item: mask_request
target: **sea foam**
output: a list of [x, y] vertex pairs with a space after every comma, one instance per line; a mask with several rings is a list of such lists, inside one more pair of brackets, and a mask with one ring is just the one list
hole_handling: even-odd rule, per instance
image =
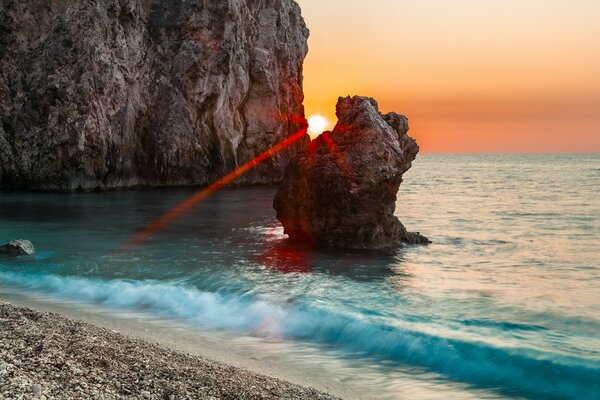
[[252, 295], [225, 294], [203, 291], [189, 285], [173, 282], [92, 279], [44, 274], [23, 274], [0, 272], [0, 284], [12, 286], [61, 299], [95, 304], [115, 310], [134, 311], [176, 319], [193, 326], [232, 331], [251, 335], [300, 340], [344, 350], [348, 356], [365, 356], [425, 368], [438, 374], [482, 388], [500, 388], [509, 393], [514, 388], [532, 398], [600, 398], [599, 365], [593, 361], [530, 349], [491, 346], [487, 343], [452, 339], [400, 327], [383, 317], [371, 318], [340, 310], [303, 304], [276, 304], [271, 300]]

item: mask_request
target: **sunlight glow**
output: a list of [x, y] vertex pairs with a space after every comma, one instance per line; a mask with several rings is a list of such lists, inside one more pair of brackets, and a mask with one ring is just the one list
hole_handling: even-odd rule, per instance
[[308, 133], [312, 139], [316, 138], [318, 136], [322, 133], [330, 128], [330, 123], [324, 116], [320, 115], [312, 115], [308, 120], [308, 126], [309, 124]]
[[356, 95], [375, 97], [383, 112], [395, 111], [410, 117], [411, 135], [419, 143], [422, 153], [600, 153], [600, 73], [600, 0], [539, 0], [523, 1], [423, 0], [415, 1], [381, 0], [367, 4], [364, 0], [297, 0], [310, 31], [310, 48], [303, 68], [304, 104], [306, 116], [319, 114], [336, 123], [335, 105], [339, 96]]

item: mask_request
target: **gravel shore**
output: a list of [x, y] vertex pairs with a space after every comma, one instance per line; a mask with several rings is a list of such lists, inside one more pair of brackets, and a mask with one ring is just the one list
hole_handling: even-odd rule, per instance
[[336, 399], [332, 395], [202, 358], [183, 354], [169, 349], [86, 323], [65, 318], [56, 314], [39, 312], [0, 301], [0, 399], [196, 399]]

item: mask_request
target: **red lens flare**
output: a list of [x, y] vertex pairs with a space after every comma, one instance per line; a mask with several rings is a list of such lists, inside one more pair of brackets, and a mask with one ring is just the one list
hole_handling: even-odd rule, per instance
[[272, 244], [258, 257], [257, 262], [269, 269], [283, 274], [296, 273], [311, 273], [312, 269], [305, 255], [304, 251], [284, 241], [280, 243]]
[[126, 244], [122, 250], [126, 251], [138, 246], [143, 243], [153, 235], [164, 228], [176, 219], [188, 211], [195, 205], [212, 194], [216, 191], [231, 183], [236, 179], [261, 163], [307, 135], [308, 126], [306, 120], [301, 117], [289, 117], [289, 121], [298, 123], [302, 125], [301, 129], [286, 139], [235, 170], [197, 193], [163, 215], [132, 237]]
[[342, 172], [343, 172], [347, 179], [351, 178], [352, 173], [352, 169], [346, 158], [339, 149], [335, 142], [331, 137], [330, 132], [324, 132], [313, 140], [310, 144], [308, 151], [308, 162], [309, 168], [312, 168], [313, 160], [316, 153], [321, 142], [325, 143], [329, 151], [333, 156], [335, 161]]
[[333, 155], [339, 168], [345, 174], [347, 179], [351, 176], [352, 170], [348, 161], [341, 152], [336, 144], [331, 137], [329, 133], [326, 132], [321, 135], [323, 139], [327, 145], [331, 154]]
[[[314, 158], [318, 151], [321, 144], [324, 143], [329, 151], [338, 167], [348, 181], [352, 180], [353, 170], [348, 160], [331, 137], [331, 132], [326, 131], [311, 141], [307, 151], [307, 167], [310, 172], [313, 168]], [[294, 225], [298, 228], [293, 232], [287, 232], [290, 236], [306, 245], [310, 246], [315, 244], [315, 240], [312, 234], [312, 230], [310, 224], [304, 219], [296, 215], [293, 223], [283, 225]], [[350, 128], [341, 127], [338, 123], [335, 129], [342, 128], [341, 132], [346, 133], [351, 132]]]

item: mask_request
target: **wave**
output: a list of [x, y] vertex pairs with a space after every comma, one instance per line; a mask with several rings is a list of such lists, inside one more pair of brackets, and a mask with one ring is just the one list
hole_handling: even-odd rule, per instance
[[210, 328], [230, 330], [247, 334], [302, 340], [342, 349], [347, 353], [379, 358], [424, 368], [443, 375], [450, 379], [465, 382], [477, 387], [492, 388], [509, 394], [534, 398], [600, 398], [600, 363], [592, 360], [523, 348], [494, 347], [487, 343], [446, 338], [397, 326], [390, 318], [369, 316], [313, 304], [287, 303], [282, 305], [250, 294], [244, 295], [202, 291], [195, 287], [182, 284], [154, 281], [104, 280], [41, 274], [23, 274], [0, 272], [0, 283], [66, 299], [87, 302], [118, 310], [140, 310]]
[[[282, 310], [264, 301], [257, 300], [249, 296], [234, 296], [202, 291], [190, 286], [172, 283], [164, 283], [157, 281], [110, 280], [93, 279], [52, 275], [0, 273], [0, 284], [18, 286], [28, 290], [60, 297], [66, 299], [97, 304], [111, 309], [147, 311], [162, 316], [175, 318], [212, 328], [254, 332], [259, 330], [258, 322], [268, 315], [281, 317]], [[260, 333], [266, 335], [276, 334], [263, 329]]]

